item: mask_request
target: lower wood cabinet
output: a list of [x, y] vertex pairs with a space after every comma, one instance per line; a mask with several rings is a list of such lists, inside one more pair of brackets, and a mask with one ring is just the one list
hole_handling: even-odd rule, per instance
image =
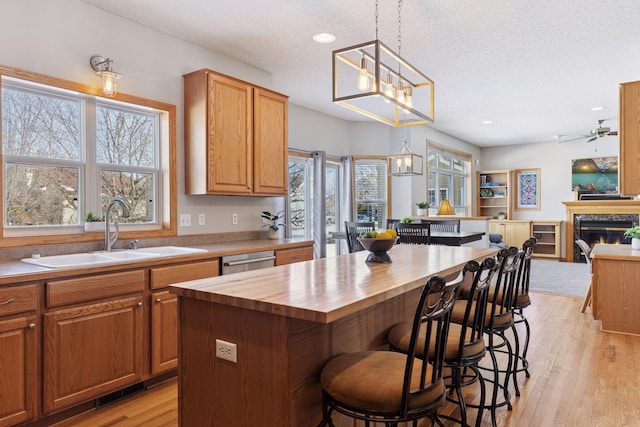
[[289, 249], [276, 250], [275, 253], [276, 258], [275, 263], [276, 266], [294, 263], [313, 259], [313, 247], [311, 246], [306, 247]]
[[525, 241], [531, 237], [531, 221], [523, 220], [490, 220], [489, 223], [490, 233], [497, 233], [502, 235], [502, 241], [511, 246], [514, 246], [520, 248]]
[[168, 291], [153, 292], [151, 307], [151, 374], [156, 375], [177, 368], [178, 344], [177, 329], [177, 314], [178, 300], [177, 295], [171, 293]]
[[143, 311], [142, 294], [135, 296], [52, 311], [44, 314], [44, 343], [43, 366], [44, 387], [43, 400], [43, 413], [48, 414], [86, 401], [120, 389], [141, 380], [143, 373]]
[[35, 419], [37, 415], [38, 382], [37, 367], [37, 346], [38, 338], [36, 316], [32, 315], [4, 320], [0, 320], [0, 386], [0, 426], [14, 426]]

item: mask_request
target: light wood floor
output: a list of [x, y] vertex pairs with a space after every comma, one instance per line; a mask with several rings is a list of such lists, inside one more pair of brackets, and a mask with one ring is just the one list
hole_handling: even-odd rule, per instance
[[[546, 294], [532, 294], [533, 303], [525, 312], [532, 326], [532, 336], [529, 353], [531, 378], [525, 379], [524, 374], [520, 374], [521, 396], [512, 398], [513, 410], [508, 412], [505, 408], [498, 409], [498, 425], [507, 427], [576, 426], [620, 427], [621, 426], [640, 426], [640, 337], [600, 332], [599, 322], [593, 320], [589, 308], [585, 314], [580, 313], [582, 299]], [[177, 382], [173, 380], [148, 391], [61, 424], [66, 427], [77, 426], [177, 426]], [[484, 414], [482, 427], [491, 426], [489, 414]], [[448, 404], [442, 410], [446, 413], [455, 411], [455, 406]], [[476, 415], [470, 410], [471, 422]]]

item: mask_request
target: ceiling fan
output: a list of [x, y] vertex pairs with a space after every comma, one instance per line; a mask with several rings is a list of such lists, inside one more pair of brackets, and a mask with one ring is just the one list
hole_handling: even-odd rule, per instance
[[559, 141], [559, 143], [564, 143], [581, 139], [588, 138], [587, 143], [597, 140], [599, 138], [606, 136], [614, 136], [618, 135], [618, 131], [613, 131], [608, 127], [603, 127], [602, 124], [608, 119], [601, 119], [597, 121], [598, 123], [598, 127], [590, 130], [590, 134], [585, 135], [575, 138], [564, 140]]

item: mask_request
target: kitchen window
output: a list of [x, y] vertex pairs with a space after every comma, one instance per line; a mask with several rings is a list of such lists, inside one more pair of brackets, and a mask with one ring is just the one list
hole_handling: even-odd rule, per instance
[[469, 177], [468, 169], [469, 170], [471, 157], [469, 154], [453, 151], [441, 146], [428, 142], [427, 155], [427, 172], [428, 201], [431, 205], [432, 212], [436, 213], [443, 199], [448, 199], [455, 211], [456, 215], [464, 216], [467, 215], [468, 202], [467, 192]]
[[356, 213], [355, 221], [360, 222], [374, 222], [376, 228], [386, 228], [386, 223], [388, 208], [388, 184], [387, 163], [386, 159], [366, 158], [355, 158], [354, 167], [354, 174], [355, 198], [354, 202]]
[[[175, 150], [170, 115], [175, 114], [175, 107], [126, 95], [118, 96], [124, 100], [106, 99], [68, 89], [69, 82], [60, 81], [61, 87], [41, 84], [37, 79], [23, 80], [2, 72], [1, 88], [2, 164], [2, 215], [3, 237], [11, 237], [81, 233], [85, 215], [89, 211], [96, 216], [102, 215], [110, 201], [117, 198], [121, 199], [129, 206], [130, 218], [119, 218], [122, 231], [148, 231], [147, 235], [154, 235], [153, 230], [164, 232], [171, 230], [170, 219], [175, 203], [175, 187], [168, 175], [175, 172]], [[56, 83], [57, 79], [50, 78], [46, 81]], [[71, 84], [75, 89], [83, 86]]]

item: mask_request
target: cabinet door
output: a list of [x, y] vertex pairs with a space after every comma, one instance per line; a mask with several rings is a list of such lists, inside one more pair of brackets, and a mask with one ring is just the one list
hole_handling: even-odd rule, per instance
[[620, 183], [620, 193], [624, 195], [636, 196], [640, 194], [640, 82], [623, 83], [620, 87], [620, 135], [619, 139]]
[[254, 88], [254, 193], [284, 195], [288, 186], [288, 169], [287, 165], [288, 153], [287, 131], [288, 97], [259, 88]]
[[525, 241], [531, 237], [531, 226], [529, 221], [517, 221], [515, 222], [508, 223], [507, 228], [507, 242], [510, 246], [514, 246], [520, 248]]
[[167, 291], [157, 292], [152, 294], [151, 318], [151, 373], [155, 375], [169, 370], [177, 368], [178, 341], [177, 332], [177, 296]]
[[143, 347], [142, 326], [142, 295], [127, 298], [53, 311], [44, 314], [44, 345], [43, 366], [44, 388], [43, 410], [45, 414], [84, 402], [140, 381], [142, 376]]
[[313, 247], [309, 245], [309, 247], [278, 250], [274, 252], [276, 257], [275, 264], [276, 266], [289, 264], [313, 259]]
[[37, 411], [37, 343], [36, 320], [35, 316], [29, 316], [0, 321], [0, 426], [9, 426], [19, 424], [35, 418]]
[[207, 191], [216, 193], [241, 193], [248, 194], [252, 192], [252, 132], [253, 110], [252, 86], [237, 80], [214, 74], [208, 74], [208, 107], [207, 128], [209, 133], [207, 147]]

